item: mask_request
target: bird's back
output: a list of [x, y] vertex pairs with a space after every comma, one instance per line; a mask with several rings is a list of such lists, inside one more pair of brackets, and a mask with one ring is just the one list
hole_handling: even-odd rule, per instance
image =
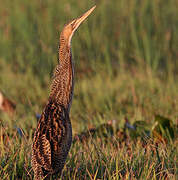
[[46, 106], [38, 123], [38, 124], [34, 137], [33, 141], [32, 154], [32, 166], [35, 173], [35, 178], [38, 179], [42, 179], [42, 178], [50, 176], [52, 174], [61, 173], [63, 167], [69, 150], [71, 145], [72, 139], [72, 130], [68, 112], [63, 105], [58, 104], [50, 100]]

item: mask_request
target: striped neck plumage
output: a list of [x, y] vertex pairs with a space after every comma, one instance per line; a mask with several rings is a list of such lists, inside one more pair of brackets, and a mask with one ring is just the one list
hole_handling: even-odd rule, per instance
[[72, 60], [72, 56], [71, 49], [68, 45], [68, 44], [63, 37], [60, 38], [59, 57], [59, 63], [56, 68], [53, 76], [53, 80], [51, 88], [50, 98], [54, 101], [61, 105], [62, 105], [69, 110], [70, 110], [70, 108], [72, 100], [74, 83], [74, 69]]
[[56, 68], [55, 73], [54, 71], [54, 76], [51, 88], [50, 99], [51, 99], [57, 103], [69, 109], [72, 101], [73, 91], [74, 82], [73, 78], [74, 74], [74, 69], [72, 61], [71, 44], [72, 37], [74, 33], [78, 28], [83, 21], [88, 17], [95, 8], [97, 6], [94, 6], [85, 13], [80, 17], [76, 19], [75, 19], [66, 25], [64, 27], [61, 33], [60, 38], [59, 58], [59, 64]]

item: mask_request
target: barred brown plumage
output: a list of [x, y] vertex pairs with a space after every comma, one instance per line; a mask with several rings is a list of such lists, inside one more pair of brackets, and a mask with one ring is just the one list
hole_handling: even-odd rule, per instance
[[34, 179], [47, 179], [54, 174], [58, 174], [58, 177], [60, 177], [69, 150], [72, 142], [72, 128], [69, 116], [70, 108], [72, 100], [74, 83], [74, 71], [72, 59], [71, 46], [71, 39], [75, 31], [79, 26], [89, 15], [95, 8], [97, 6], [94, 6], [79, 18], [76, 19], [66, 25], [60, 35], [59, 60], [59, 65], [56, 67], [53, 78], [50, 95], [47, 104], [44, 109], [40, 119], [38, 123], [37, 128], [34, 135], [32, 149], [32, 157], [31, 162], [34, 173]]

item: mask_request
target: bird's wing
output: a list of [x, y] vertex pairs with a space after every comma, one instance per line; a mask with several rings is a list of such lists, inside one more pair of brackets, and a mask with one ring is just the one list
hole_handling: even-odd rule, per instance
[[33, 147], [33, 155], [37, 163], [48, 171], [50, 171], [53, 165], [53, 162], [61, 152], [62, 148], [61, 146], [66, 143], [65, 141], [67, 132], [66, 131], [66, 126], [65, 122], [66, 116], [65, 118], [65, 113], [62, 107], [59, 107], [54, 104], [56, 103], [51, 103], [49, 102], [46, 106], [44, 110], [38, 123], [37, 129], [34, 136]]
[[[38, 164], [39, 165], [43, 167], [47, 170], [50, 170], [51, 168], [51, 148], [49, 139], [47, 138], [47, 134], [42, 132], [46, 132], [44, 130], [46, 125], [44, 123], [40, 123], [40, 124], [37, 129], [34, 137], [33, 148], [33, 155], [35, 159]], [[43, 114], [41, 118], [40, 121], [43, 117]]]

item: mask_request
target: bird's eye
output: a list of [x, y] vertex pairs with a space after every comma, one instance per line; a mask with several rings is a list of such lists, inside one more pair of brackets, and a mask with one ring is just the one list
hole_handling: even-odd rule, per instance
[[71, 24], [73, 27], [75, 24], [76, 20], [74, 20]]

